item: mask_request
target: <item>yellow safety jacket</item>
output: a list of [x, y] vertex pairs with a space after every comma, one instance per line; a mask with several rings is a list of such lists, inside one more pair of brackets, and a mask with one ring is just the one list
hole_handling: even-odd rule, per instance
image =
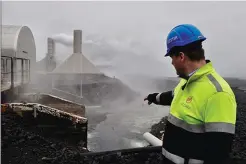
[[174, 94], [170, 109], [170, 110], [164, 136], [162, 152], [165, 158], [166, 158], [174, 163], [181, 164], [185, 163], [196, 164], [204, 163], [206, 161], [218, 160], [221, 158], [227, 158], [230, 150], [233, 134], [235, 133], [236, 111], [237, 106], [234, 94], [227, 82], [215, 71], [210, 60], [208, 63], [196, 71], [188, 80], [182, 79], [181, 80], [174, 90]]

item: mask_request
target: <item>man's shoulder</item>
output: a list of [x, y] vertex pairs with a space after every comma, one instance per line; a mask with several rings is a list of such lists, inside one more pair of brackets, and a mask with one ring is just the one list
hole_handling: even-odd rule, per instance
[[230, 85], [227, 80], [220, 75], [220, 74], [215, 71], [211, 72], [211, 73], [207, 75], [208, 80], [210, 81], [210, 85], [215, 87], [217, 92], [224, 92], [234, 95], [234, 94]]

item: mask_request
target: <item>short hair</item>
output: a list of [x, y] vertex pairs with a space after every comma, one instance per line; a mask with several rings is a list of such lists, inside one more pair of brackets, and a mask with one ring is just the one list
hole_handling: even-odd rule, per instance
[[204, 60], [205, 58], [205, 53], [203, 48], [202, 47], [202, 42], [200, 41], [196, 41], [184, 46], [177, 46], [172, 48], [170, 52], [170, 56], [175, 56], [173, 55], [177, 56], [182, 52], [192, 61], [197, 61]]

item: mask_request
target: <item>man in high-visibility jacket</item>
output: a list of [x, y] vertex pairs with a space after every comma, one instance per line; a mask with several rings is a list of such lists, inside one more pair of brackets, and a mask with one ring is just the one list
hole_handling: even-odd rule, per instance
[[165, 129], [162, 148], [163, 160], [163, 164], [224, 164], [229, 157], [231, 149], [234, 133], [235, 135], [236, 111], [237, 105], [233, 91], [228, 84], [214, 69], [211, 61], [205, 59], [204, 50], [202, 47], [202, 42], [206, 39], [196, 26], [186, 24], [182, 24], [172, 29], [167, 38], [167, 53], [165, 56], [171, 57], [173, 66], [175, 67], [177, 73], [181, 79], [179, 83], [174, 89], [175, 90], [161, 93], [153, 93], [148, 95], [145, 99], [149, 104], [154, 103], [160, 105], [170, 105], [170, 111]]

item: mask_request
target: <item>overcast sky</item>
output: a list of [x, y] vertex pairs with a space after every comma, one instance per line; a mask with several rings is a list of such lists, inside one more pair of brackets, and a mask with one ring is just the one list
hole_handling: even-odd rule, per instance
[[[166, 51], [165, 42], [168, 32], [175, 26], [182, 23], [190, 23], [197, 26], [207, 38], [204, 45], [207, 58], [212, 60], [213, 64], [218, 72], [225, 76], [242, 77], [246, 78], [246, 48], [246, 2], [46, 2], [3, 2], [2, 7], [2, 18], [3, 24], [26, 25], [30, 27], [34, 35], [36, 44], [37, 54], [37, 60], [41, 60], [45, 56], [46, 50], [46, 41], [47, 37], [56, 36], [71, 36], [73, 29], [83, 29], [83, 44], [86, 48], [82, 50], [88, 58], [97, 65], [104, 65], [103, 70], [110, 72], [114, 74], [120, 73], [121, 75], [134, 74], [140, 74], [160, 76], [175, 76], [175, 72], [171, 64], [171, 59], [162, 57]], [[57, 56], [64, 57], [64, 53], [68, 54], [72, 50], [58, 44], [57, 49]]]

